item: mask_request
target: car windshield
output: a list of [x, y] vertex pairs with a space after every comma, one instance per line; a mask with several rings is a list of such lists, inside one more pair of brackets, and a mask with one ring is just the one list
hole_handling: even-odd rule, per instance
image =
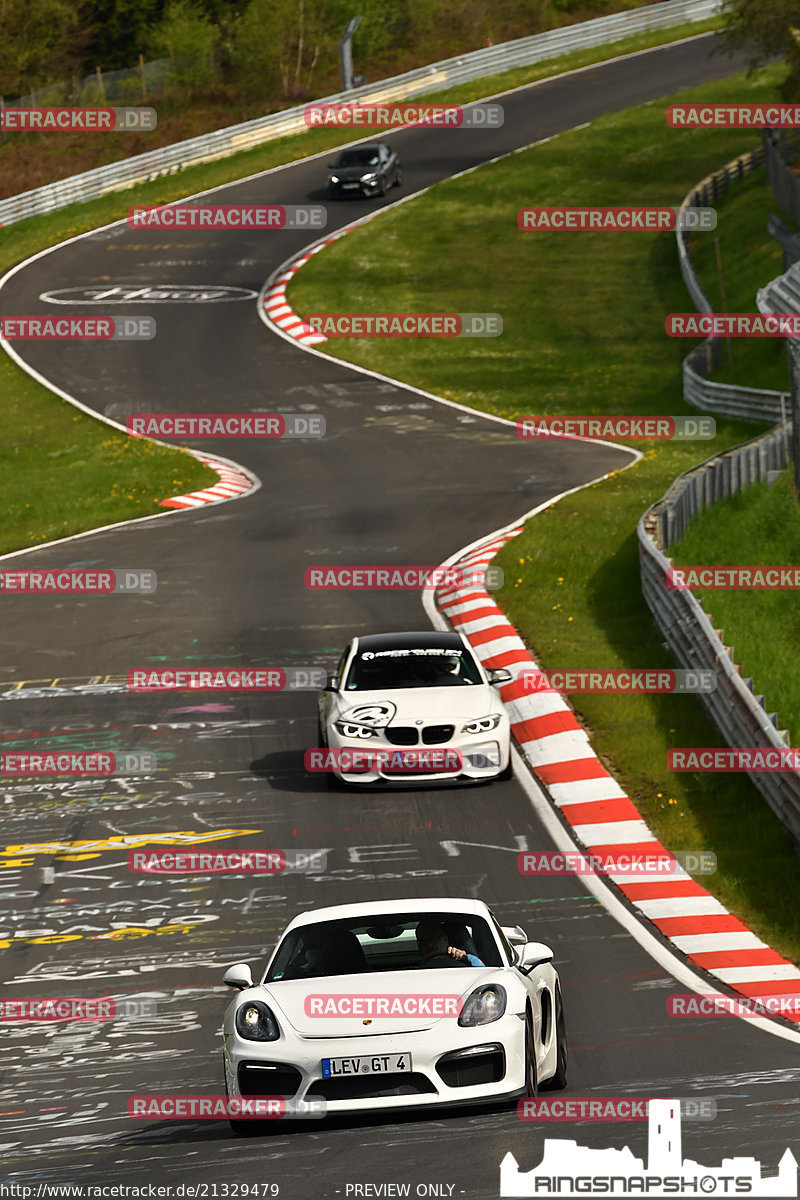
[[333, 167], [344, 167], [374, 165], [378, 164], [378, 151], [374, 148], [362, 148], [343, 150], [334, 162]]
[[455, 947], [479, 960], [481, 965], [496, 967], [503, 965], [500, 951], [485, 919], [472, 914], [420, 912], [380, 915], [305, 925], [287, 934], [280, 945], [265, 979], [266, 983], [341, 975], [413, 969], [449, 969], [459, 965], [447, 953], [447, 946]]
[[483, 683], [477, 665], [467, 650], [455, 648], [415, 648], [411, 647], [381, 650], [362, 650], [357, 653], [350, 665], [344, 687], [344, 691], [353, 691], [474, 685]]

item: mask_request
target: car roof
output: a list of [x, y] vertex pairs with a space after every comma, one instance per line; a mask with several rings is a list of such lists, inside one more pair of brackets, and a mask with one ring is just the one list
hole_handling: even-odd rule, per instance
[[383, 650], [393, 648], [418, 648], [422, 649], [433, 648], [463, 650], [466, 645], [458, 632], [440, 632], [427, 630], [419, 632], [404, 632], [377, 634], [355, 637], [352, 642], [361, 650]]
[[353, 903], [309, 910], [296, 916], [287, 926], [287, 930], [306, 925], [324, 921], [408, 912], [417, 913], [457, 913], [478, 915], [485, 918], [490, 916], [486, 903], [472, 898], [431, 897], [407, 898], [395, 900]]

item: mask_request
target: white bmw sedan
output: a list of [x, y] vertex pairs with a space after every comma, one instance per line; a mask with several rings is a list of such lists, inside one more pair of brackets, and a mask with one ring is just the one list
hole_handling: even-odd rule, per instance
[[[559, 979], [548, 946], [531, 942], [519, 927], [501, 928], [484, 902], [462, 898], [432, 898], [342, 905], [304, 912], [289, 923], [258, 983], [254, 984], [249, 965], [240, 963], [227, 970], [224, 983], [239, 991], [224, 1017], [224, 1074], [228, 1096], [282, 1098], [287, 1116], [322, 1110], [327, 1114], [505, 1101], [536, 1095], [540, 1086], [563, 1088], [567, 1080], [567, 1039]], [[250, 1119], [231, 1121], [235, 1132], [253, 1131]]]
[[486, 671], [461, 633], [421, 632], [354, 637], [342, 653], [337, 668], [318, 698], [320, 744], [332, 751], [332, 778], [348, 784], [384, 784], [471, 782], [511, 776], [509, 718], [496, 686], [513, 678], [505, 668]]

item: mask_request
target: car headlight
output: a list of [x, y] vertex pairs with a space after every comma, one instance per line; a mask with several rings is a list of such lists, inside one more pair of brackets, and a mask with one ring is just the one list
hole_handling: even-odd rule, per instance
[[501, 985], [497, 984], [479, 986], [469, 997], [463, 1007], [458, 1019], [458, 1025], [464, 1027], [472, 1027], [491, 1023], [499, 1019], [504, 1015], [506, 1008], [506, 991]]
[[331, 175], [329, 178], [329, 183], [338, 183], [340, 178], [334, 175]]
[[474, 720], [464, 725], [462, 731], [467, 733], [474, 734], [485, 733], [495, 729], [499, 724], [502, 719], [502, 714], [492, 714], [492, 715]]
[[365, 174], [361, 176], [361, 181], [370, 183], [376, 181], [377, 176], [374, 172], [370, 172]]
[[276, 1019], [267, 1005], [260, 1001], [251, 1001], [244, 1004], [237, 1010], [235, 1018], [235, 1025], [237, 1033], [243, 1038], [248, 1040], [267, 1041], [277, 1040], [279, 1036], [279, 1030]]
[[334, 726], [342, 736], [350, 738], [367, 739], [377, 734], [376, 730], [370, 727], [344, 721], [337, 721]]

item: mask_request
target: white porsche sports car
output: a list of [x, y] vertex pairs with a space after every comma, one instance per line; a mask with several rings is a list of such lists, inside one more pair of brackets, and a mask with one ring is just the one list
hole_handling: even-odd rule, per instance
[[[461, 633], [429, 632], [399, 633], [355, 637], [348, 644], [318, 701], [320, 744], [338, 753], [342, 769], [333, 769], [331, 777], [347, 784], [472, 782], [511, 776], [509, 719], [496, 685], [512, 680], [511, 672], [503, 668], [486, 671]], [[376, 770], [347, 770], [350, 764], [374, 755]], [[419, 764], [427, 758], [433, 769], [420, 770]]]
[[[227, 1095], [283, 1097], [287, 1117], [323, 1108], [326, 1115], [413, 1107], [472, 1104], [535, 1096], [540, 1086], [563, 1088], [567, 1080], [567, 1039], [560, 985], [548, 946], [531, 942], [519, 927], [501, 928], [485, 903], [474, 899], [432, 898], [342, 905], [304, 912], [289, 923], [260, 981], [255, 985], [247, 963], [230, 967], [223, 981], [239, 991], [224, 1017], [224, 1070]], [[252, 1131], [250, 1119], [230, 1121], [236, 1133]]]

